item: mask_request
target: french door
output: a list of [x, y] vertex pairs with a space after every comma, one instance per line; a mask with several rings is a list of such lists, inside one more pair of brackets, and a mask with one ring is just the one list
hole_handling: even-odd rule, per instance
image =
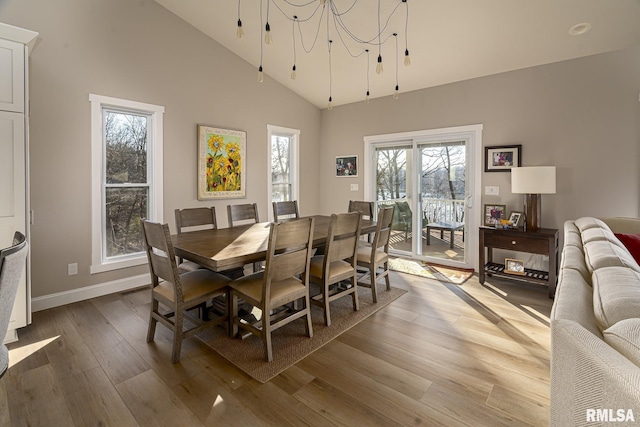
[[367, 200], [375, 200], [378, 206], [391, 205], [395, 207], [390, 250], [394, 254], [441, 264], [465, 268], [477, 268], [477, 231], [481, 214], [474, 201], [480, 193], [481, 137], [482, 125], [460, 127], [365, 137], [365, 196]]

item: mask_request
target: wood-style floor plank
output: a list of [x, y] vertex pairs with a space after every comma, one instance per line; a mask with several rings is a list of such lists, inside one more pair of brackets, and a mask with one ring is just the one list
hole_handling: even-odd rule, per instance
[[69, 426], [102, 425], [128, 426], [145, 425], [313, 426], [392, 425], [413, 426], [547, 426], [549, 418], [549, 318], [552, 303], [544, 287], [490, 278], [481, 286], [476, 276], [459, 285], [391, 272], [392, 284], [409, 292], [265, 384], [258, 383], [196, 338], [184, 340], [180, 363], [170, 363], [172, 333], [162, 325], [158, 325], [154, 342], [146, 343], [150, 301], [148, 287], [33, 313], [33, 323], [19, 331], [19, 342], [9, 344], [11, 366], [0, 382], [0, 426], [62, 425]]

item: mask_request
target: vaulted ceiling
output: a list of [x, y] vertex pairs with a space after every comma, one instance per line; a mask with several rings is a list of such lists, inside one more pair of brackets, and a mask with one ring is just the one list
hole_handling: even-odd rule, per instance
[[[391, 11], [399, 6], [389, 22], [387, 33], [398, 32], [399, 63], [397, 73], [400, 93], [488, 75], [640, 45], [640, 0], [407, 0], [406, 4], [398, 4], [403, 0], [327, 0], [327, 8], [331, 1], [337, 11], [344, 12], [354, 5], [343, 17], [344, 23], [362, 38], [374, 38], [378, 29], [378, 3], [383, 26]], [[310, 16], [322, 0], [242, 0], [239, 5], [237, 0], [154, 0], [257, 68], [256, 79], [262, 49], [262, 62], [266, 78], [273, 78], [320, 108], [326, 108], [330, 91], [335, 106], [365, 100], [368, 74], [371, 99], [393, 94], [396, 84], [395, 38], [391, 37], [382, 47], [384, 73], [375, 74], [378, 46], [370, 46], [368, 73], [366, 53], [354, 59], [351, 54], [363, 52], [365, 47], [348, 42], [350, 54], [340, 41], [340, 35], [331, 20], [327, 23], [321, 6], [309, 21], [301, 25], [307, 50], [319, 29], [315, 48], [306, 54], [297, 32], [296, 57], [297, 79], [290, 78], [293, 61], [292, 17], [295, 13], [300, 21]], [[411, 60], [409, 68], [403, 65], [406, 6], [408, 6], [408, 44]], [[267, 45], [262, 42], [267, 6], [273, 42]], [[570, 28], [587, 22], [591, 29], [580, 35], [570, 35]], [[329, 76], [327, 38], [333, 39], [331, 55], [331, 83]], [[236, 37], [239, 10], [245, 34], [243, 38]], [[312, 3], [304, 8], [291, 6]]]

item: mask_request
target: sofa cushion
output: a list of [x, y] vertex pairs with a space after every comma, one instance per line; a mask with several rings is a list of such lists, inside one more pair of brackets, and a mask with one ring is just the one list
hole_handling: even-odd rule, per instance
[[603, 331], [623, 320], [633, 318], [640, 316], [640, 273], [624, 267], [607, 267], [595, 270], [592, 276], [594, 314], [599, 328]]
[[588, 285], [591, 286], [591, 271], [587, 267], [584, 254], [580, 248], [573, 246], [565, 246], [563, 250], [560, 266], [560, 271], [567, 269], [571, 269], [579, 272]]
[[593, 290], [590, 283], [590, 278], [588, 282], [577, 270], [566, 268], [560, 270], [557, 288], [550, 318], [553, 321], [560, 319], [570, 320], [579, 324], [595, 335], [601, 338], [601, 332], [594, 318], [594, 309]]
[[597, 228], [590, 228], [581, 233], [581, 237], [583, 244], [587, 244], [591, 242], [598, 241], [607, 241], [611, 243], [626, 249], [622, 243], [611, 230], [607, 229]]
[[610, 230], [610, 229], [606, 223], [599, 219], [591, 217], [583, 217], [578, 219], [574, 222], [577, 228], [582, 232], [588, 229], [593, 228], [598, 228]]
[[631, 268], [635, 271], [640, 272], [640, 267], [630, 254], [628, 250], [620, 245], [604, 240], [593, 241], [584, 245], [585, 258], [587, 266], [592, 272], [601, 268], [614, 266]]
[[608, 344], [637, 365], [640, 366], [640, 318], [632, 318], [620, 321], [603, 332], [604, 339]]
[[615, 235], [627, 249], [636, 261], [636, 262], [640, 264], [640, 234], [634, 234], [616, 233]]

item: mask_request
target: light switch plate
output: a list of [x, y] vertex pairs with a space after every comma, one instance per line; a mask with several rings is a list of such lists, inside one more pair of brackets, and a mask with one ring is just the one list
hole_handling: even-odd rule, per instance
[[485, 195], [499, 196], [499, 186], [485, 186]]
[[359, 188], [358, 184], [350, 184], [350, 191], [358, 191], [358, 187]]

